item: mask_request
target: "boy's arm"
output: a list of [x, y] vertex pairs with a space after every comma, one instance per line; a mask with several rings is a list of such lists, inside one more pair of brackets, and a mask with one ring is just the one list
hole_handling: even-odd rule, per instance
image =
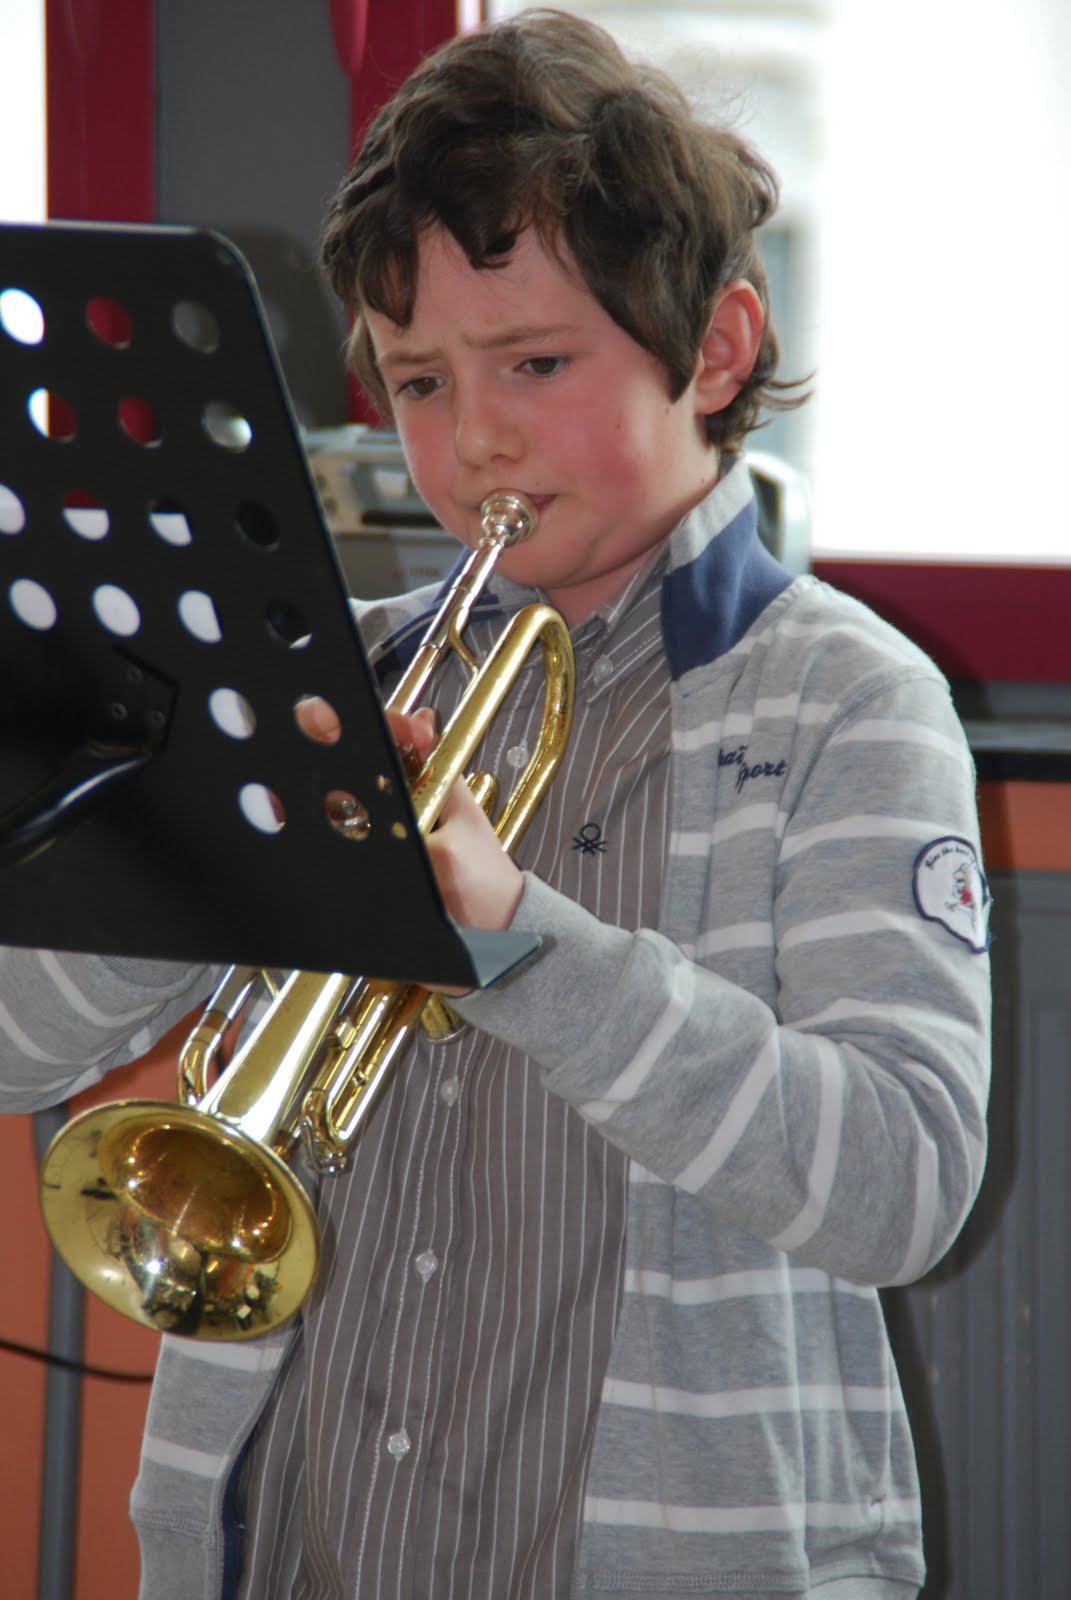
[[140, 1056], [207, 993], [211, 979], [205, 967], [181, 967], [174, 964], [0, 947], [0, 1112], [29, 1111], [67, 1098], [101, 1077], [106, 1071]]
[[[759, 905], [745, 938], [773, 947], [777, 978], [776, 1008], [700, 963], [657, 933], [611, 928], [531, 877], [512, 925], [541, 935], [542, 952], [490, 990], [457, 1003], [466, 1018], [529, 1053], [541, 1064], [546, 1082], [649, 1171], [698, 1197], [730, 1223], [839, 1276], [868, 1284], [908, 1281], [926, 1271], [951, 1244], [976, 1193], [984, 1162], [989, 1010], [988, 959], [922, 912], [914, 897], [914, 866], [920, 849], [941, 834], [976, 839], [973, 781], [967, 751], [942, 683], [914, 680], [865, 705], [828, 738], [785, 822], [772, 917], [765, 930]], [[709, 949], [728, 948], [744, 934], [730, 928], [707, 940]]]

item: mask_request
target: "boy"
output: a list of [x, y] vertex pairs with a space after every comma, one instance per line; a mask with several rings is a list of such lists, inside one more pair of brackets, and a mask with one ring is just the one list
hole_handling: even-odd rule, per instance
[[[699, 127], [670, 87], [629, 67], [605, 33], [575, 18], [535, 12], [438, 51], [378, 116], [330, 211], [323, 255], [335, 286], [355, 313], [353, 361], [399, 429], [416, 486], [446, 527], [470, 544], [488, 491], [519, 488], [538, 509], [536, 534], [503, 558], [471, 631], [477, 652], [535, 588], [569, 621], [579, 664], [578, 708], [567, 763], [513, 862], [460, 785], [429, 845], [447, 906], [460, 921], [537, 932], [540, 951], [491, 990], [456, 1001], [472, 1030], [449, 1044], [421, 1043], [395, 1076], [345, 1175], [320, 1192], [329, 1266], [299, 1328], [223, 1351], [165, 1340], [133, 1505], [144, 1552], [144, 1593], [166, 1595], [539, 1597], [597, 1592], [884, 1599], [915, 1594], [923, 1576], [912, 1448], [874, 1286], [918, 1277], [949, 1247], [976, 1192], [984, 1160], [988, 1006], [984, 916], [969, 759], [942, 680], [921, 654], [864, 610], [809, 578], [792, 580], [761, 548], [741, 445], [763, 404], [777, 403], [776, 357], [753, 235], [776, 198], [770, 173], [733, 135]], [[191, 1001], [204, 976], [136, 964], [6, 953], [7, 1080], [63, 1093], [80, 1063], [112, 1064], [135, 1026], [156, 1034]], [[362, 628], [386, 689], [420, 634], [428, 593], [362, 609]], [[533, 668], [489, 736], [483, 764], [504, 773], [525, 763], [542, 689]], [[392, 718], [400, 738], [430, 747], [430, 717]]]

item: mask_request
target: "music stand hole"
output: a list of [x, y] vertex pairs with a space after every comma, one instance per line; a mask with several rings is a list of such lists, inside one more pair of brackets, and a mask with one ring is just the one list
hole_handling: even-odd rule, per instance
[[313, 742], [328, 745], [335, 745], [341, 737], [341, 724], [335, 707], [321, 696], [307, 695], [299, 698], [294, 705], [295, 720], [300, 731]]
[[213, 444], [232, 453], [243, 453], [253, 440], [253, 430], [249, 420], [231, 405], [225, 402], [210, 402], [204, 409], [201, 420], [204, 431]]
[[222, 640], [222, 627], [212, 597], [202, 590], [187, 590], [180, 595], [177, 608], [181, 622], [190, 635], [203, 643], [214, 644]]
[[285, 825], [286, 820], [285, 809], [275, 792], [262, 783], [251, 782], [243, 785], [238, 794], [238, 803], [242, 814], [247, 822], [260, 832], [269, 835], [278, 833]]
[[55, 442], [66, 443], [74, 439], [77, 432], [77, 420], [73, 408], [62, 396], [52, 391], [40, 388], [33, 391], [29, 397], [27, 407], [30, 418], [34, 426], [43, 437]]
[[162, 435], [158, 414], [150, 402], [142, 396], [128, 395], [120, 399], [117, 410], [120, 427], [126, 436], [140, 446], [149, 448], [159, 445]]
[[359, 842], [367, 838], [371, 830], [371, 818], [367, 809], [357, 797], [349, 791], [336, 789], [329, 791], [324, 800], [325, 815], [331, 827], [342, 837], [350, 841]]
[[94, 541], [105, 538], [110, 531], [110, 518], [108, 512], [87, 493], [80, 491], [69, 491], [62, 500], [62, 516], [69, 529], [83, 539]]
[[54, 626], [58, 616], [56, 604], [50, 592], [42, 585], [31, 579], [15, 579], [8, 589], [9, 602], [16, 616], [27, 626], [37, 631], [46, 631]]
[[101, 625], [109, 632], [120, 637], [130, 637], [137, 633], [141, 623], [140, 611], [132, 597], [119, 586], [112, 584], [101, 584], [92, 592], [92, 609]]
[[183, 547], [192, 543], [193, 534], [189, 516], [184, 506], [176, 500], [164, 498], [154, 502], [149, 510], [148, 517], [150, 525], [157, 536], [167, 544], [177, 547]]
[[16, 535], [24, 529], [26, 522], [25, 510], [19, 497], [6, 485], [0, 483], [0, 535]]
[[123, 306], [112, 298], [100, 296], [91, 298], [86, 304], [85, 315], [87, 326], [101, 342], [114, 348], [121, 349], [129, 346], [132, 336], [132, 323], [129, 315]]
[[218, 322], [212, 313], [200, 303], [191, 301], [180, 301], [173, 307], [171, 315], [171, 327], [176, 337], [189, 348], [199, 354], [212, 354], [218, 348], [220, 335]]
[[236, 508], [235, 521], [240, 532], [256, 547], [267, 550], [275, 548], [279, 542], [279, 532], [277, 523], [271, 513], [259, 503], [252, 501], [244, 501]]
[[293, 603], [277, 598], [269, 604], [264, 618], [271, 638], [289, 648], [305, 648], [311, 640], [311, 629], [303, 613]]
[[0, 291], [0, 326], [9, 337], [24, 345], [36, 345], [42, 342], [45, 330], [44, 316], [37, 300], [24, 290], [14, 287], [7, 287]]
[[255, 731], [256, 719], [252, 705], [246, 697], [232, 688], [222, 686], [212, 691], [208, 698], [209, 713], [217, 728], [232, 739], [249, 739]]

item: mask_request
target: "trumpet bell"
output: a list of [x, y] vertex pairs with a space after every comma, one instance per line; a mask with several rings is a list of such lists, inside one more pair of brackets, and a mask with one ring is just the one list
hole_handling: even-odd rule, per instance
[[288, 1319], [308, 1297], [318, 1268], [319, 1236], [313, 1209], [300, 1182], [272, 1150], [210, 1114], [170, 1102], [121, 1101], [82, 1112], [53, 1142], [42, 1161], [40, 1180], [43, 1216], [58, 1252], [86, 1286], [119, 1313], [156, 1331], [229, 1341], [257, 1335]]

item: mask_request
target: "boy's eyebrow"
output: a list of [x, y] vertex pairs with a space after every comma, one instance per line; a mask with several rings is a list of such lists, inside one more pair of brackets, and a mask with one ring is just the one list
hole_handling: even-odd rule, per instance
[[[475, 350], [493, 350], [512, 346], [555, 342], [567, 336], [574, 336], [580, 331], [577, 326], [569, 324], [546, 325], [542, 324], [519, 324], [485, 335], [462, 335], [462, 343]], [[381, 368], [426, 364], [434, 360], [440, 353], [436, 350], [407, 349], [403, 347], [397, 347], [381, 356], [378, 363]]]

